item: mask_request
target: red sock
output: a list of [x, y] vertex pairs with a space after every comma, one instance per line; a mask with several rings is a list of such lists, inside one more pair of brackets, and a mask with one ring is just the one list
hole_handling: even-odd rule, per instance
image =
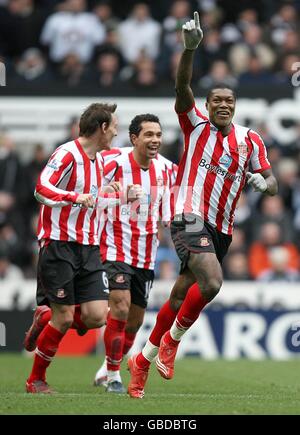
[[196, 321], [199, 316], [201, 311], [205, 307], [208, 302], [209, 301], [205, 300], [197, 283], [195, 283], [190, 287], [177, 315], [176, 320], [183, 328], [188, 328]]
[[81, 317], [81, 309], [80, 305], [76, 305], [75, 307], [75, 311], [72, 326], [71, 324], [71, 329], [77, 329], [75, 330], [82, 329], [90, 329], [82, 322]]
[[[161, 338], [166, 331], [170, 329], [176, 317], [176, 312], [171, 309], [169, 299], [161, 308], [158, 314], [156, 319], [156, 323], [150, 335], [149, 340], [153, 345], [159, 347]], [[145, 369], [149, 368], [151, 362], [145, 358], [141, 351], [136, 358], [136, 362], [138, 366]]]
[[44, 326], [45, 327], [51, 319], [52, 313], [51, 309], [50, 308], [49, 306], [48, 309], [48, 310], [44, 312], [43, 313], [40, 318], [40, 321]]
[[108, 319], [104, 334], [104, 340], [106, 352], [107, 370], [116, 371], [120, 369], [120, 365], [122, 360], [124, 343], [125, 339], [125, 331], [126, 321], [119, 320], [115, 319], [111, 317]]
[[[176, 327], [184, 333], [189, 329], [198, 318], [202, 310], [209, 301], [205, 300], [197, 283], [194, 283], [189, 289], [183, 303], [180, 308], [175, 320], [176, 324]], [[164, 341], [169, 344], [178, 345], [180, 338], [178, 340], [174, 340], [171, 336], [170, 331], [164, 336]]]
[[36, 346], [34, 361], [32, 371], [28, 380], [30, 382], [37, 380], [45, 380], [46, 372], [47, 367], [49, 366], [58, 348], [60, 342], [64, 335], [59, 331], [53, 327], [49, 324], [47, 324], [41, 333], [37, 341], [37, 348]]
[[173, 323], [176, 317], [176, 312], [171, 309], [169, 301], [169, 299], [161, 308], [157, 316], [155, 326], [150, 335], [149, 340], [152, 344], [158, 347], [159, 347], [160, 341], [163, 334], [168, 330], [169, 330]]
[[123, 348], [123, 355], [126, 355], [131, 348], [133, 344], [135, 339], [136, 333], [130, 333], [125, 331], [125, 338]]

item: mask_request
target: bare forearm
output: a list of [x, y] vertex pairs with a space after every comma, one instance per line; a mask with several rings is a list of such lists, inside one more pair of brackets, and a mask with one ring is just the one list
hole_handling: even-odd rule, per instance
[[185, 49], [182, 54], [178, 67], [176, 78], [176, 84], [175, 82], [176, 90], [178, 91], [183, 88], [185, 88], [190, 85], [192, 79], [194, 54], [195, 50], [189, 50]]
[[273, 196], [277, 194], [278, 192], [278, 184], [276, 179], [273, 175], [269, 175], [265, 180], [267, 184], [267, 189], [265, 193], [271, 196]]
[[182, 54], [178, 67], [175, 86], [177, 95], [176, 100], [176, 110], [179, 112], [183, 112], [191, 107], [194, 101], [193, 93], [190, 85], [191, 83], [193, 71], [194, 50], [189, 50], [185, 49]]

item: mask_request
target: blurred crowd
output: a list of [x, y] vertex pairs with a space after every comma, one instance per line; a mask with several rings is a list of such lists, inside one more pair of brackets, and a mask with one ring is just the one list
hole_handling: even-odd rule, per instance
[[[228, 280], [256, 280], [266, 282], [280, 281], [300, 282], [300, 127], [298, 137], [294, 143], [289, 146], [281, 146], [263, 124], [257, 130], [265, 140], [270, 161], [279, 183], [279, 195], [271, 197], [256, 193], [250, 188], [246, 187], [239, 201], [235, 221], [236, 222], [232, 245], [224, 263], [224, 277]], [[1, 133], [0, 138], [0, 284], [13, 278], [35, 278], [38, 247], [36, 240], [36, 231], [38, 216], [38, 204], [32, 195], [38, 175], [47, 162], [48, 157], [43, 144], [33, 144], [33, 155], [28, 163], [24, 165], [15, 149], [15, 143], [7, 133]], [[171, 239], [169, 230], [159, 228], [160, 245], [157, 258], [156, 277], [162, 279], [174, 279], [178, 273], [179, 263]], [[163, 144], [161, 153], [177, 163], [182, 151], [182, 139], [181, 134], [174, 143]], [[53, 147], [78, 137], [78, 119], [71, 119], [66, 136]]]
[[225, 82], [233, 86], [252, 84], [290, 84], [293, 72], [292, 65], [300, 61], [299, 26], [300, 0], [294, 0], [180, 0], [146, 1], [124, 0], [120, 1], [96, 0], [0, 0], [0, 59], [5, 63], [7, 71], [7, 82], [9, 86], [46, 86], [50, 83], [59, 83], [67, 87], [78, 87], [92, 84], [101, 88], [119, 87], [150, 88], [163, 83], [172, 83], [182, 47], [181, 26], [186, 20], [191, 18], [194, 10], [199, 10], [204, 34], [204, 39], [196, 55], [193, 81], [195, 86], [205, 89], [215, 82]]

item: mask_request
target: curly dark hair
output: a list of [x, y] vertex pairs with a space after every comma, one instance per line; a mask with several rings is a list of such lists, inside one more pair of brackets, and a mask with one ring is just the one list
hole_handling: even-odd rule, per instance
[[137, 136], [138, 136], [140, 132], [142, 129], [142, 123], [145, 122], [152, 122], [157, 123], [161, 126], [159, 118], [155, 115], [151, 114], [142, 114], [134, 117], [131, 122], [129, 126], [129, 138], [133, 134]]

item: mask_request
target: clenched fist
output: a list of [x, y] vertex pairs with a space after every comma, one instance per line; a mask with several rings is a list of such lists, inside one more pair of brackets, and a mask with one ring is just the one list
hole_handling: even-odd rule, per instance
[[253, 174], [249, 172], [247, 172], [246, 175], [248, 182], [247, 180], [247, 184], [251, 184], [254, 189], [254, 191], [263, 193], [264, 192], [266, 191], [268, 187], [266, 182], [264, 178], [261, 174], [257, 173], [258, 174]]

